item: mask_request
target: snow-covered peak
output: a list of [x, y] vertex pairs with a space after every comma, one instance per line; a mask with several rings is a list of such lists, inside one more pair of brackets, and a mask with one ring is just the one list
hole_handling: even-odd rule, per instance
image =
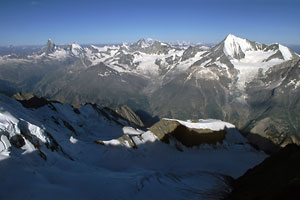
[[74, 42], [74, 43], [71, 44], [71, 51], [74, 56], [78, 56], [82, 53], [83, 49], [80, 45]]
[[77, 43], [75, 42], [71, 44], [72, 49], [82, 49], [82, 47]]
[[244, 57], [246, 51], [250, 51], [255, 50], [255, 49], [249, 40], [240, 38], [235, 36], [231, 34], [229, 34], [224, 41], [224, 46], [223, 50], [225, 54], [231, 58], [233, 58], [240, 59]]

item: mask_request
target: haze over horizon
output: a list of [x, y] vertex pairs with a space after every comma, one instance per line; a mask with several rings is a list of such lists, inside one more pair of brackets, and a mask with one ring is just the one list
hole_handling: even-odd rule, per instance
[[142, 1], [132, 0], [123, 1], [119, 0], [105, 1], [88, 0], [82, 1], [34, 0], [3, 0], [0, 7], [1, 28], [0, 35], [0, 46], [11, 45], [43, 45], [50, 37], [56, 44], [63, 44], [75, 42], [83, 44], [134, 42], [141, 38], [152, 38], [167, 42], [174, 41], [183, 41], [209, 43], [218, 43], [230, 33], [240, 37], [267, 44], [278, 42], [284, 44], [300, 44], [300, 28], [299, 24], [300, 14], [298, 10], [300, 6], [300, 2], [292, 0], [268, 0], [260, 1], [232, 0], [224, 1], [218, 0], [206, 1], [202, 0], [170, 1], [146, 0]]

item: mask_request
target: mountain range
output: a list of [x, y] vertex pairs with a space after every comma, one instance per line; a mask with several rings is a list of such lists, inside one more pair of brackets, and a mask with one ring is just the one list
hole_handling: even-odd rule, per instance
[[281, 44], [263, 44], [229, 34], [226, 38], [217, 45], [209, 47], [199, 43], [178, 42], [170, 43], [149, 39], [142, 39], [134, 43], [128, 44], [99, 46], [95, 45], [82, 46], [76, 43], [68, 45], [56, 45], [50, 38], [44, 47], [39, 50], [33, 47], [29, 50], [17, 49], [0, 57], [0, 199], [206, 199], [297, 199], [299, 195], [299, 164], [300, 124], [300, 58], [298, 54]]
[[300, 68], [299, 55], [290, 49], [280, 44], [273, 44], [267, 45], [245, 39], [229, 34], [223, 41], [212, 47], [199, 44], [192, 45], [187, 43], [168, 43], [150, 39], [142, 39], [134, 43], [99, 47], [94, 45], [83, 47], [76, 43], [69, 45], [56, 45], [50, 38], [46, 45], [40, 52], [22, 56], [10, 54], [0, 57], [0, 72], [1, 92], [11, 94], [19, 91], [31, 93], [78, 107], [88, 102], [106, 106], [115, 107], [126, 105], [133, 109], [141, 118], [144, 124], [149, 125], [154, 123], [156, 118], [175, 118], [183, 120], [205, 118], [220, 119], [235, 124], [245, 135], [248, 139], [261, 146], [266, 146], [265, 142], [257, 139], [262, 137], [279, 146], [284, 146], [290, 143], [300, 143], [300, 120], [299, 115], [300, 109], [299, 96], [300, 82], [299, 78]]

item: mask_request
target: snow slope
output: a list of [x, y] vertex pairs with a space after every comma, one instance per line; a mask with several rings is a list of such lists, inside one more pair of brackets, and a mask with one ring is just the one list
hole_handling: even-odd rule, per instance
[[235, 36], [231, 34], [229, 34], [226, 38], [224, 44], [224, 48], [223, 50], [226, 55], [232, 58], [235, 58], [236, 56], [240, 57], [241, 56], [242, 58], [242, 54], [246, 52], [247, 51], [253, 51], [254, 49], [252, 45], [245, 39], [240, 38]]
[[276, 52], [270, 51], [266, 52], [261, 50], [258, 51], [250, 51], [246, 52], [245, 57], [245, 58], [239, 60], [235, 59], [231, 60], [231, 62], [237, 70], [239, 70], [237, 86], [242, 90], [244, 90], [246, 83], [247, 83], [253, 80], [258, 74], [260, 69], [263, 75], [267, 70], [275, 65], [282, 63], [285, 60], [277, 59], [273, 59], [267, 62], [263, 61], [265, 60], [269, 57], [275, 53]]
[[[249, 168], [262, 161], [266, 155], [251, 148], [245, 141], [235, 140], [231, 143], [218, 144], [217, 148], [207, 145], [191, 148], [183, 147], [183, 152], [178, 151], [173, 144], [165, 144], [158, 140], [150, 131], [144, 132], [130, 127], [123, 121], [115, 121], [108, 117], [109, 113], [104, 114], [102, 109], [88, 104], [75, 111], [71, 106], [55, 103], [49, 104], [37, 109], [26, 109], [16, 101], [0, 94], [0, 132], [1, 136], [0, 149], [0, 199], [120, 199], [218, 199], [228, 189], [226, 184], [227, 176], [239, 177]], [[212, 120], [201, 120], [195, 123], [178, 121], [187, 126], [217, 129], [234, 126], [224, 122]], [[137, 149], [133, 149], [119, 143], [116, 139], [124, 134], [131, 136], [137, 145]], [[16, 148], [16, 144], [11, 144], [15, 137], [22, 138], [25, 143], [20, 148]], [[97, 145], [94, 140], [105, 140], [113, 145]], [[234, 129], [231, 135], [240, 135]]]

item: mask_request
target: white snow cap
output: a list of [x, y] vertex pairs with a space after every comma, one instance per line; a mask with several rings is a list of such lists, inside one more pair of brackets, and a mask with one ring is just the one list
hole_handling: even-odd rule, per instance
[[244, 54], [246, 51], [253, 50], [253, 48], [250, 43], [250, 42], [245, 39], [240, 38], [235, 36], [231, 34], [229, 34], [226, 38], [224, 42], [224, 48], [223, 50], [226, 55], [232, 57], [230, 58], [234, 58], [234, 55], [238, 55], [242, 52], [240, 52], [241, 50]]

